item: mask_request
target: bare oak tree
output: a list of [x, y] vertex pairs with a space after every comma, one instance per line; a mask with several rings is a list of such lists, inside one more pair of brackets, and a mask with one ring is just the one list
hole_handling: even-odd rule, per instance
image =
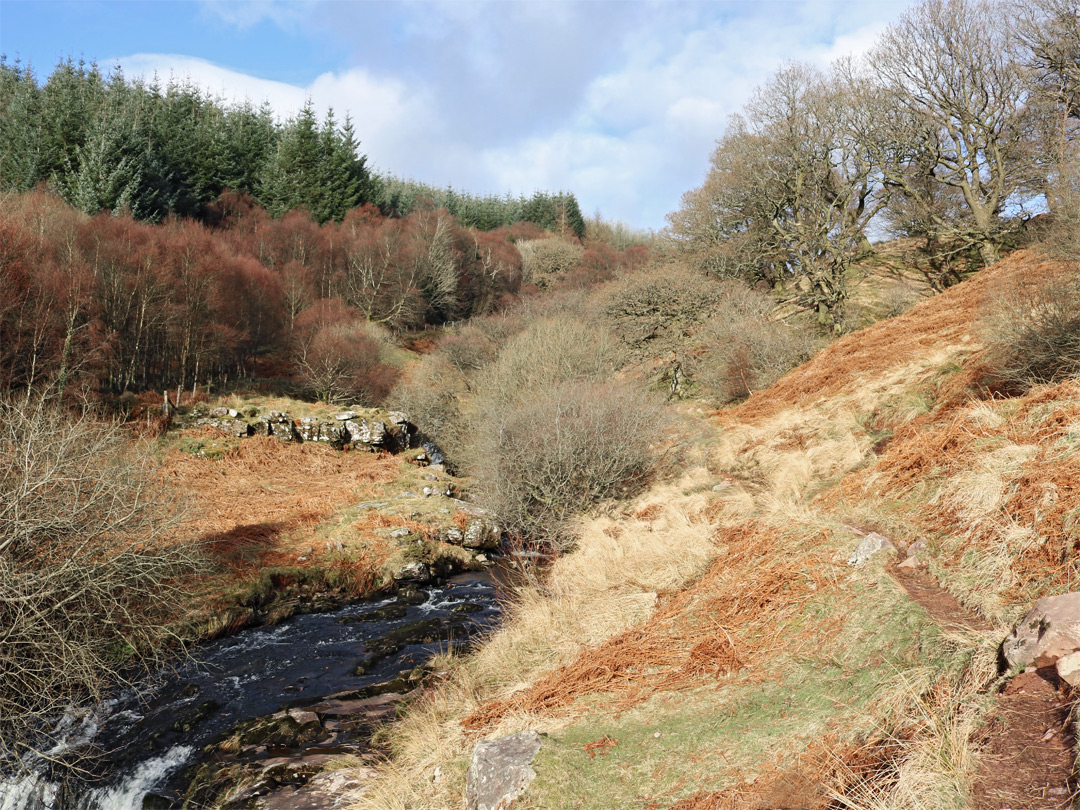
[[[879, 116], [890, 125], [876, 128], [877, 146], [883, 156], [884, 181], [911, 200], [927, 200], [925, 212], [936, 232], [977, 249], [985, 265], [995, 262], [1012, 223], [1002, 217], [1007, 208], [1022, 205], [1040, 183], [1040, 169], [1033, 153], [1040, 117], [1030, 103], [1029, 81], [1004, 22], [1007, 18], [1004, 6], [991, 0], [926, 0], [887, 29], [870, 59], [881, 85]], [[961, 220], [948, 219], [937, 212], [925, 193], [939, 183], [960, 194], [968, 211]]]

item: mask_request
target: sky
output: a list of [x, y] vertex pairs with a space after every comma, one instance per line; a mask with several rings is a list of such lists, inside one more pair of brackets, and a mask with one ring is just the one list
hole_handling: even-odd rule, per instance
[[377, 171], [480, 194], [530, 194], [536, 190], [574, 192], [583, 211], [638, 228], [661, 229], [685, 192], [703, 183], [709, 157], [729, 118], [776, 69], [792, 59], [825, 66], [838, 57], [867, 52], [878, 34], [901, 15], [911, 0], [691, 0], [129, 0], [0, 0], [0, 53], [33, 65], [42, 81], [61, 58], [82, 58], [133, 76], [189, 78], [226, 101], [268, 101], [283, 119], [295, 113], [309, 98], [320, 111], [332, 106], [338, 119], [350, 113], [365, 155]]

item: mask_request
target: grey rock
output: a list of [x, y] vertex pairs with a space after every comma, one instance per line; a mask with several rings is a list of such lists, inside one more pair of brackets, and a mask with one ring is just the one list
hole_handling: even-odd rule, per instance
[[276, 411], [271, 411], [266, 417], [265, 422], [267, 426], [268, 434], [283, 442], [290, 442], [298, 440], [298, 435], [292, 420], [287, 414]]
[[421, 445], [429, 460], [432, 465], [443, 465], [445, 462], [445, 458], [440, 448], [435, 443], [428, 441], [424, 441]]
[[389, 421], [393, 424], [399, 426], [404, 426], [408, 425], [409, 421], [408, 417], [405, 413], [397, 411], [390, 411], [387, 415]]
[[1010, 667], [1023, 668], [1032, 665], [1039, 667], [1054, 665], [1060, 658], [1080, 650], [1080, 591], [1038, 599], [1029, 613], [1020, 621], [1002, 644], [1002, 654]]
[[427, 564], [420, 562], [405, 563], [394, 576], [394, 580], [409, 580], [419, 582], [428, 582], [431, 578], [430, 570]]
[[896, 550], [893, 545], [885, 536], [872, 532], [865, 536], [848, 559], [848, 566], [860, 567], [866, 564], [872, 556], [883, 550]]
[[466, 526], [461, 544], [467, 548], [492, 550], [498, 548], [502, 533], [500, 526], [489, 519], [481, 517], [471, 520]]
[[236, 437], [245, 437], [250, 435], [253, 431], [252, 427], [243, 421], [225, 417], [205, 420], [200, 423], [209, 425], [219, 430], [228, 435]]
[[346, 421], [355, 419], [358, 415], [357, 412], [350, 410], [339, 413], [334, 417], [339, 421]]
[[385, 444], [388, 436], [385, 422], [374, 420], [361, 419], [355, 433], [350, 427], [349, 434], [350, 441], [375, 446], [381, 446]]
[[541, 738], [535, 731], [529, 730], [508, 736], [478, 743], [474, 750], [471, 764], [467, 773], [466, 798], [468, 810], [508, 810], [514, 800], [521, 796], [536, 776], [532, 763], [541, 747]]
[[224, 407], [217, 407], [210, 411], [210, 416], [215, 418], [219, 418], [226, 417], [230, 415], [228, 408]]
[[313, 712], [295, 708], [287, 710], [288, 716], [301, 727], [319, 724], [319, 719], [317, 714]]
[[389, 536], [392, 538], [399, 538], [407, 536], [412, 532], [407, 528], [403, 527], [394, 530], [390, 532]]
[[336, 423], [324, 422], [308, 417], [300, 420], [297, 431], [304, 442], [325, 442], [339, 447], [345, 442], [346, 430]]

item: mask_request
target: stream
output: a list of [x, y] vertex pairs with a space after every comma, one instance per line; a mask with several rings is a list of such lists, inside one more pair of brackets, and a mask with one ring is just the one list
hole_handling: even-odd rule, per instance
[[[178, 807], [181, 791], [203, 748], [245, 721], [297, 707], [327, 706], [332, 699], [363, 696], [365, 688], [391, 680], [425, 662], [434, 653], [465, 642], [494, 625], [499, 615], [495, 583], [485, 574], [466, 574], [450, 579], [444, 586], [404, 592], [382, 601], [351, 604], [326, 613], [297, 615], [275, 626], [254, 628], [193, 648], [189, 659], [91, 708], [59, 717], [51, 736], [52, 748], [36, 764], [32, 776], [16, 779], [0, 775], [0, 810], [141, 810], [145, 807]], [[74, 750], [92, 750], [85, 775], [59, 782], [47, 761]], [[342, 729], [308, 748], [328, 754], [347, 752], [355, 742], [349, 735], [347, 724], [333, 723], [326, 727]], [[271, 747], [269, 755], [288, 755]]]

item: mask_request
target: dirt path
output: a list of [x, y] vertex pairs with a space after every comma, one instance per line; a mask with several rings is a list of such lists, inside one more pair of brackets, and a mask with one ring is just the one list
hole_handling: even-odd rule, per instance
[[[1069, 722], [1070, 702], [1052, 667], [1034, 672], [1022, 673], [1011, 680], [1000, 694], [980, 740], [981, 753], [974, 789], [972, 810], [1065, 810], [1073, 807], [1076, 785], [1073, 775], [1075, 743], [1074, 730]], [[892, 574], [914, 601], [923, 606], [940, 625], [983, 631], [991, 629], [989, 624], [967, 610], [927, 575], [893, 567]]]

